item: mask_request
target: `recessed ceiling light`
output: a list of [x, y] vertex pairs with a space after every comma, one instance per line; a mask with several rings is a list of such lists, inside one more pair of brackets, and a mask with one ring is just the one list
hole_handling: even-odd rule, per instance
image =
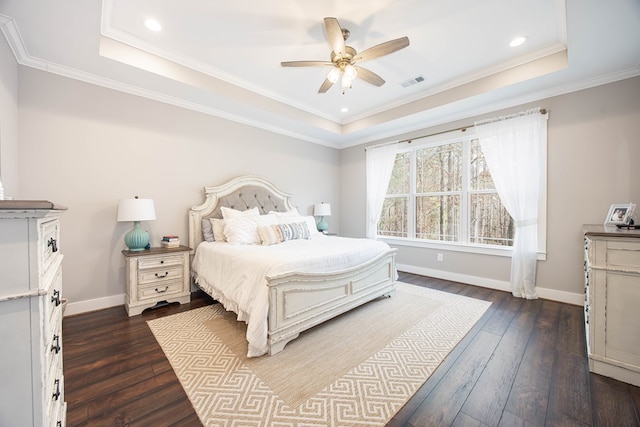
[[159, 32], [162, 28], [158, 21], [152, 18], [147, 18], [144, 23], [147, 28], [152, 31]]
[[341, 112], [345, 113], [349, 111], [348, 107], [342, 107], [341, 110]]
[[523, 36], [518, 36], [520, 37], [516, 37], [510, 42], [509, 46], [511, 47], [514, 47], [522, 45], [527, 39], [527, 37]]

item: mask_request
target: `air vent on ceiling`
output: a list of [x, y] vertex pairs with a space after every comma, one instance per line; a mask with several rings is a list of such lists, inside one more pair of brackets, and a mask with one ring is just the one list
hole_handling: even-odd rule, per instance
[[419, 83], [423, 82], [425, 80], [423, 76], [422, 75], [418, 75], [420, 76], [414, 77], [403, 82], [401, 82], [401, 85], [404, 87], [408, 87], [413, 85]]

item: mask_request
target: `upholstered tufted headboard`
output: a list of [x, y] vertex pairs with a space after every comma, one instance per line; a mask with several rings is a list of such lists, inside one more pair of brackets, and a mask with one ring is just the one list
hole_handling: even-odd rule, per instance
[[293, 209], [290, 201], [291, 195], [282, 191], [266, 179], [258, 176], [247, 175], [236, 178], [220, 186], [204, 187], [205, 199], [203, 203], [192, 207], [189, 211], [189, 245], [192, 249], [192, 254], [202, 241], [202, 219], [211, 218], [222, 218], [221, 207], [227, 207], [239, 210], [246, 210], [257, 206], [261, 214], [265, 214], [271, 211], [283, 212]]

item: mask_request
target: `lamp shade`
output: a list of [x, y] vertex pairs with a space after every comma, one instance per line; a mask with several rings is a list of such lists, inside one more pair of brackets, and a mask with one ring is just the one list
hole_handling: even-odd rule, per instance
[[141, 199], [137, 198], [131, 199], [124, 199], [119, 202], [117, 220], [118, 222], [129, 221], [142, 221], [155, 220], [156, 218], [154, 203], [152, 199]]
[[320, 203], [314, 205], [314, 216], [331, 216], [331, 208], [330, 204], [326, 203]]

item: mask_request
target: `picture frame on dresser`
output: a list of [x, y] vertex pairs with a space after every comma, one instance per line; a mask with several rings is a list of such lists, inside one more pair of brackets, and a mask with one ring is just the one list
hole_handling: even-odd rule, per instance
[[620, 225], [629, 224], [635, 209], [635, 204], [631, 203], [617, 203], [611, 205], [605, 219], [604, 225]]

